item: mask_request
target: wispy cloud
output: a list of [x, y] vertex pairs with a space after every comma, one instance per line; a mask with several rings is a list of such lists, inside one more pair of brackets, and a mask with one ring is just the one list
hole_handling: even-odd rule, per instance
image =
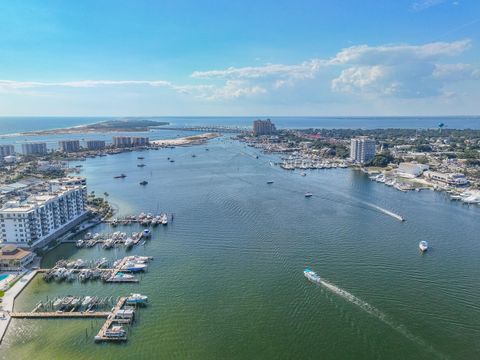
[[417, 12], [427, 10], [427, 9], [441, 4], [447, 1], [445, 0], [421, 0], [415, 2], [411, 4], [410, 9], [413, 11]]

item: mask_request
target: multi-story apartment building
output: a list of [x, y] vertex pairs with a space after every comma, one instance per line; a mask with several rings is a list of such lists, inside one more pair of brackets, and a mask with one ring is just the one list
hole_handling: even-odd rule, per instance
[[132, 146], [148, 146], [149, 144], [149, 139], [148, 137], [134, 136], [131, 138]]
[[26, 143], [22, 144], [22, 153], [25, 155], [43, 155], [47, 154], [47, 144], [43, 142], [37, 142], [35, 143]]
[[118, 147], [131, 147], [132, 145], [132, 138], [129, 136], [114, 136], [112, 139], [113, 146]]
[[60, 151], [68, 153], [71, 152], [78, 152], [80, 149], [80, 141], [78, 140], [61, 140], [63, 141], [59, 141], [59, 147]]
[[358, 163], [366, 163], [372, 160], [375, 156], [376, 151], [376, 147], [375, 140], [371, 139], [367, 137], [359, 137], [351, 139], [350, 159]]
[[56, 182], [50, 183], [50, 191], [33, 194], [24, 201], [9, 201], [0, 210], [0, 242], [4, 243], [13, 244], [23, 247], [34, 247], [43, 246], [75, 225], [82, 219], [87, 212], [87, 191], [85, 185], [66, 185]]
[[253, 132], [254, 136], [267, 135], [271, 135], [275, 133], [276, 132], [276, 128], [274, 124], [268, 119], [266, 120], [255, 120], [253, 123]]
[[2, 158], [3, 160], [4, 157], [14, 155], [15, 153], [14, 145], [0, 145], [0, 158]]
[[104, 149], [106, 144], [104, 140], [87, 140], [86, 142], [86, 146], [88, 150], [95, 150]]

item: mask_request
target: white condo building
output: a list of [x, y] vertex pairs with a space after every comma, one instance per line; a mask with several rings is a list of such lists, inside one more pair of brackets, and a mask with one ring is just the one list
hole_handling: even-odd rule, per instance
[[359, 137], [351, 139], [350, 159], [358, 163], [366, 163], [370, 161], [375, 157], [376, 149], [375, 140], [371, 139], [367, 137]]
[[6, 203], [0, 210], [0, 243], [15, 244], [22, 247], [31, 247], [44, 246], [50, 241], [75, 225], [82, 219], [87, 212], [86, 201], [87, 203], [87, 191], [85, 185], [61, 185], [58, 183], [50, 183], [50, 191], [32, 195], [24, 201], [11, 201]]
[[0, 158], [5, 158], [3, 157], [14, 155], [15, 153], [14, 145], [0, 145]]

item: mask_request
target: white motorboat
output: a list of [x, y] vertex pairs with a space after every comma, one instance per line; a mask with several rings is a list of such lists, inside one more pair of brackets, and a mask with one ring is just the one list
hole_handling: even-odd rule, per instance
[[312, 270], [308, 268], [307, 267], [304, 271], [304, 275], [309, 281], [320, 284], [319, 283], [321, 282], [321, 277], [318, 275]]
[[126, 303], [129, 304], [144, 304], [148, 302], [148, 298], [147, 296], [136, 293], [133, 293], [127, 298]]
[[427, 241], [420, 241], [419, 245], [419, 249], [423, 252], [427, 251], [428, 249], [428, 245]]

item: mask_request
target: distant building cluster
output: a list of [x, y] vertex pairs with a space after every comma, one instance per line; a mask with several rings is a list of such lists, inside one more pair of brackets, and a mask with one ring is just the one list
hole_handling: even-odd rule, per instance
[[22, 144], [22, 153], [25, 155], [46, 155], [47, 153], [47, 144], [44, 142], [35, 142], [33, 143], [26, 143]]
[[54, 180], [33, 186], [25, 186], [22, 190], [20, 195], [6, 202], [0, 210], [0, 243], [17, 245], [23, 247], [31, 247], [44, 246], [49, 242], [81, 221], [87, 212], [87, 191], [85, 178], [64, 178]]
[[62, 140], [64, 141], [59, 141], [59, 147], [60, 151], [67, 153], [71, 152], [75, 152], [80, 151], [80, 141], [78, 140]]
[[371, 139], [367, 137], [359, 137], [351, 139], [350, 154], [350, 159], [355, 162], [363, 164], [363, 163], [367, 163], [374, 159], [376, 152], [376, 145], [375, 140]]
[[268, 135], [272, 135], [276, 133], [276, 128], [274, 124], [269, 119], [265, 120], [255, 120], [253, 123], [253, 132], [254, 136]]
[[86, 142], [86, 146], [88, 150], [100, 150], [105, 148], [106, 144], [107, 143], [103, 140], [87, 140]]
[[135, 136], [114, 136], [112, 141], [114, 147], [129, 147], [148, 146], [149, 144], [149, 138], [147, 137]]

